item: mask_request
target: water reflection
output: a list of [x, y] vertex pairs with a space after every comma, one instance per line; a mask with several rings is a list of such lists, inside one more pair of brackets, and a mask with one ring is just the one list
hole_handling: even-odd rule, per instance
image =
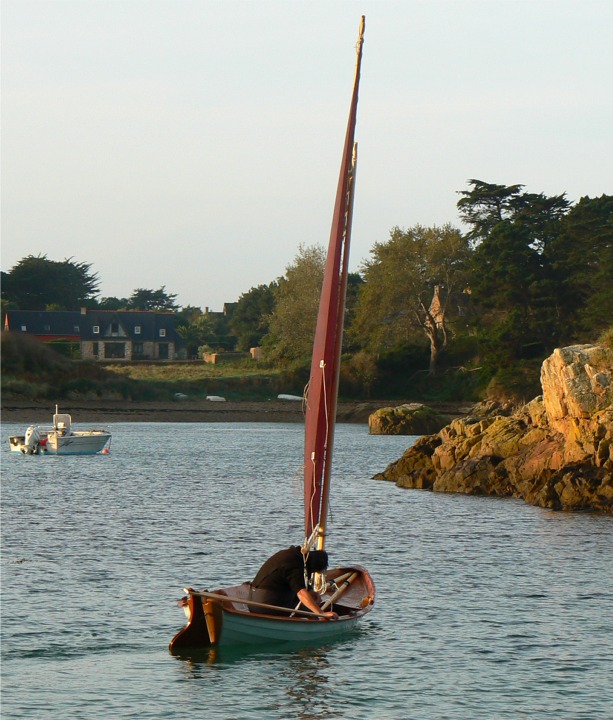
[[338, 704], [338, 698], [330, 678], [332, 667], [329, 657], [331, 653], [337, 653], [349, 640], [342, 641], [317, 647], [280, 646], [273, 649], [252, 648], [248, 646], [226, 647], [214, 647], [190, 652], [189, 656], [176, 654], [175, 658], [182, 663], [183, 678], [189, 681], [211, 679], [211, 673], [237, 672], [248, 674], [255, 664], [260, 671], [268, 665], [275, 668], [275, 687], [284, 687], [284, 696], [271, 699], [274, 709], [284, 716], [310, 720], [323, 717], [340, 718], [345, 716]]
[[322, 717], [334, 718], [343, 717], [344, 713], [338, 709], [338, 701], [335, 706], [333, 695], [334, 689], [330, 683], [329, 671], [330, 667], [327, 648], [303, 649], [295, 653], [279, 675], [287, 681], [286, 694], [294, 716], [306, 720]]

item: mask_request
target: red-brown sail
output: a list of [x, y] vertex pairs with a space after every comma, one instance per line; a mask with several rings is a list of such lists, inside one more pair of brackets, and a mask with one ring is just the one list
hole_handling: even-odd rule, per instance
[[305, 521], [305, 534], [308, 539], [317, 527], [317, 548], [323, 548], [325, 541], [325, 531], [334, 434], [347, 281], [356, 157], [356, 148], [354, 143], [365, 18], [362, 17], [357, 48], [357, 57], [354, 84], [340, 172], [315, 336], [307, 398], [305, 425], [304, 483]]
[[[251, 583], [247, 582], [209, 592], [185, 588], [187, 595], [181, 602], [188, 615], [187, 625], [175, 635], [170, 644], [171, 652], [180, 654], [187, 649], [209, 648], [213, 645], [253, 644], [268, 648], [272, 642], [320, 643], [340, 638], [350, 631], [374, 607], [376, 590], [373, 580], [366, 569], [358, 565], [346, 565], [327, 569], [325, 576], [315, 576], [314, 586], [322, 597], [321, 614], [258, 602], [251, 598]], [[305, 526], [309, 547], [324, 548], [327, 506], [337, 397], [345, 299], [347, 283], [350, 234], [356, 159], [354, 140], [364, 25], [363, 17], [358, 42], [355, 80], [343, 154], [314, 346], [305, 426]], [[334, 617], [322, 614], [329, 609], [334, 611]]]

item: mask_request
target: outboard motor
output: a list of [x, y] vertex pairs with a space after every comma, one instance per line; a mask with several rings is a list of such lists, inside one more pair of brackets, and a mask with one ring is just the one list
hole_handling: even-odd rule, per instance
[[24, 441], [25, 441], [25, 454], [34, 454], [37, 452], [40, 439], [40, 432], [36, 426], [31, 426], [26, 429]]

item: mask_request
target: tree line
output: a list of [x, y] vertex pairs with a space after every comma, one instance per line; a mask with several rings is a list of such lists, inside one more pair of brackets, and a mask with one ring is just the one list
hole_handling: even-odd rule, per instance
[[[592, 341], [610, 328], [613, 297], [613, 196], [583, 197], [573, 205], [564, 194], [552, 196], [527, 192], [523, 185], [499, 185], [471, 179], [456, 204], [465, 231], [451, 225], [391, 229], [388, 240], [375, 242], [367, 259], [350, 278], [346, 314], [344, 381], [370, 389], [397, 379], [465, 373], [457, 383], [466, 385], [467, 372], [475, 371], [480, 383], [512, 376], [515, 382], [558, 346]], [[105, 309], [163, 310], [177, 313], [177, 326], [191, 356], [200, 348], [245, 350], [261, 345], [268, 363], [305, 369], [308, 365], [325, 259], [322, 246], [301, 247], [282, 277], [244, 292], [227, 315], [204, 313], [199, 307], [178, 307], [175, 295], [165, 290], [136, 289], [129, 298], [98, 298], [99, 279], [88, 264], [65, 260], [57, 263], [44, 256], [25, 258], [2, 277], [2, 309], [77, 309], [84, 306]]]

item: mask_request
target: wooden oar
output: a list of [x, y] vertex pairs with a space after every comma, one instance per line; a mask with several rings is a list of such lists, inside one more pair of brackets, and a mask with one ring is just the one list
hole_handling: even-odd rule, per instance
[[330, 581], [333, 583], [338, 586], [340, 582], [342, 584], [345, 580], [351, 576], [352, 572], [351, 571], [340, 575], [332, 580]]
[[[335, 578], [330, 582], [334, 583], [338, 588], [338, 583], [343, 583], [346, 579], [350, 577], [352, 573], [351, 572], [347, 572]], [[303, 603], [299, 600], [296, 606], [295, 605], [295, 610], [298, 610]], [[293, 611], [290, 617], [294, 615]]]
[[241, 603], [247, 605], [269, 610], [279, 611], [290, 614], [296, 614], [321, 619], [322, 615], [308, 611], [295, 610], [291, 608], [258, 602], [256, 601], [232, 597], [206, 591], [197, 592], [192, 590], [185, 589], [185, 591], [194, 596], [209, 598], [234, 603]]
[[329, 607], [344, 593], [355, 580], [359, 576], [359, 572], [353, 572], [341, 585], [329, 599], [325, 601], [321, 607], [321, 611], [325, 611]]

